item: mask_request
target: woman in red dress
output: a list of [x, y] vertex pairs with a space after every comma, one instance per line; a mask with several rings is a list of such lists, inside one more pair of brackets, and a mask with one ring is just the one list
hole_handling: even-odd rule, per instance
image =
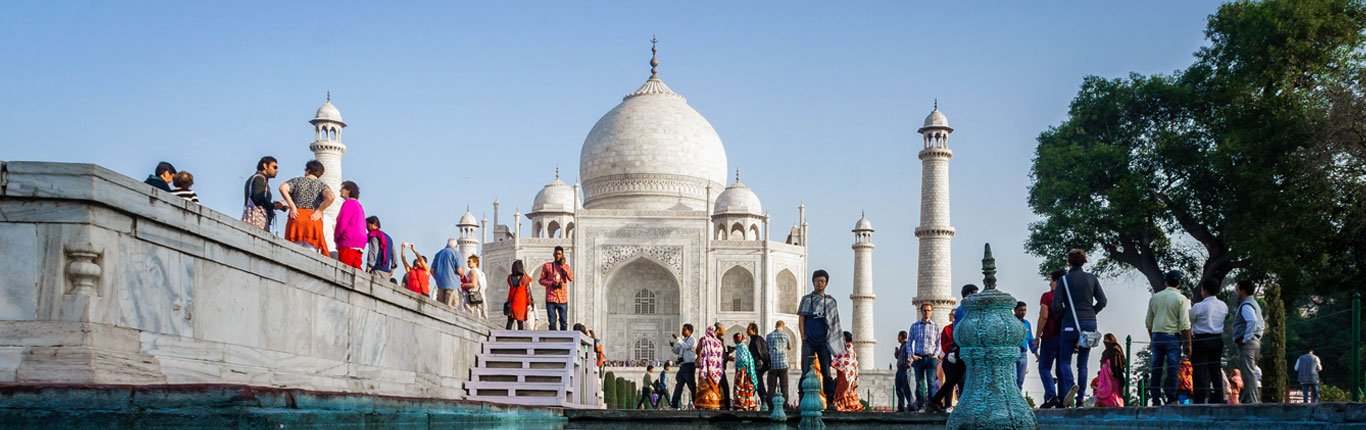
[[508, 294], [505, 304], [505, 314], [508, 318], [505, 329], [512, 330], [515, 324], [518, 330], [526, 330], [526, 321], [528, 317], [528, 311], [533, 302], [530, 287], [532, 278], [525, 273], [522, 260], [515, 260], [512, 266], [511, 273], [506, 281], [509, 287]]

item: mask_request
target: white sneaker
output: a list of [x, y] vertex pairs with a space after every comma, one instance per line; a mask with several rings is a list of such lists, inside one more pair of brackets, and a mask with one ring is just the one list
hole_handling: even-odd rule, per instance
[[1075, 397], [1079, 390], [1079, 386], [1074, 384], [1069, 390], [1064, 397], [1062, 401], [1063, 408], [1072, 408], [1074, 405]]

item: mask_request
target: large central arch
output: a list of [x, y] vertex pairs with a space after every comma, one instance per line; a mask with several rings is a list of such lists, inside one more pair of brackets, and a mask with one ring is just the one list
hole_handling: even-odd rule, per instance
[[[605, 351], [609, 360], [634, 360], [660, 361], [672, 358], [671, 351], [667, 350], [669, 337], [679, 327], [680, 290], [677, 278], [671, 271], [653, 260], [642, 256], [627, 263], [619, 265], [609, 276], [604, 296], [606, 304], [606, 325], [601, 331], [607, 334]], [[652, 344], [653, 348], [637, 347]]]

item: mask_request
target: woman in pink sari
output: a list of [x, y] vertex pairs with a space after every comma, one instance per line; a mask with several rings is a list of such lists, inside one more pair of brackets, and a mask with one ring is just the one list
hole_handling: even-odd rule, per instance
[[722, 396], [720, 387], [723, 371], [723, 356], [725, 348], [723, 342], [716, 336], [714, 326], [708, 326], [705, 335], [700, 338], [696, 347], [698, 380], [694, 405], [699, 409], [720, 409]]

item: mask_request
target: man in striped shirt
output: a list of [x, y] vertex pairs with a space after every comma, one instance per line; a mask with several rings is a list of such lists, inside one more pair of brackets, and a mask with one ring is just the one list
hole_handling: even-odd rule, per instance
[[904, 347], [904, 353], [908, 354], [916, 380], [915, 393], [915, 403], [911, 410], [918, 410], [925, 406], [930, 396], [937, 391], [938, 382], [934, 380], [938, 363], [937, 352], [940, 330], [935, 322], [930, 319], [933, 309], [933, 305], [929, 303], [923, 303], [920, 308], [921, 320], [913, 323], [908, 331], [909, 338]]

